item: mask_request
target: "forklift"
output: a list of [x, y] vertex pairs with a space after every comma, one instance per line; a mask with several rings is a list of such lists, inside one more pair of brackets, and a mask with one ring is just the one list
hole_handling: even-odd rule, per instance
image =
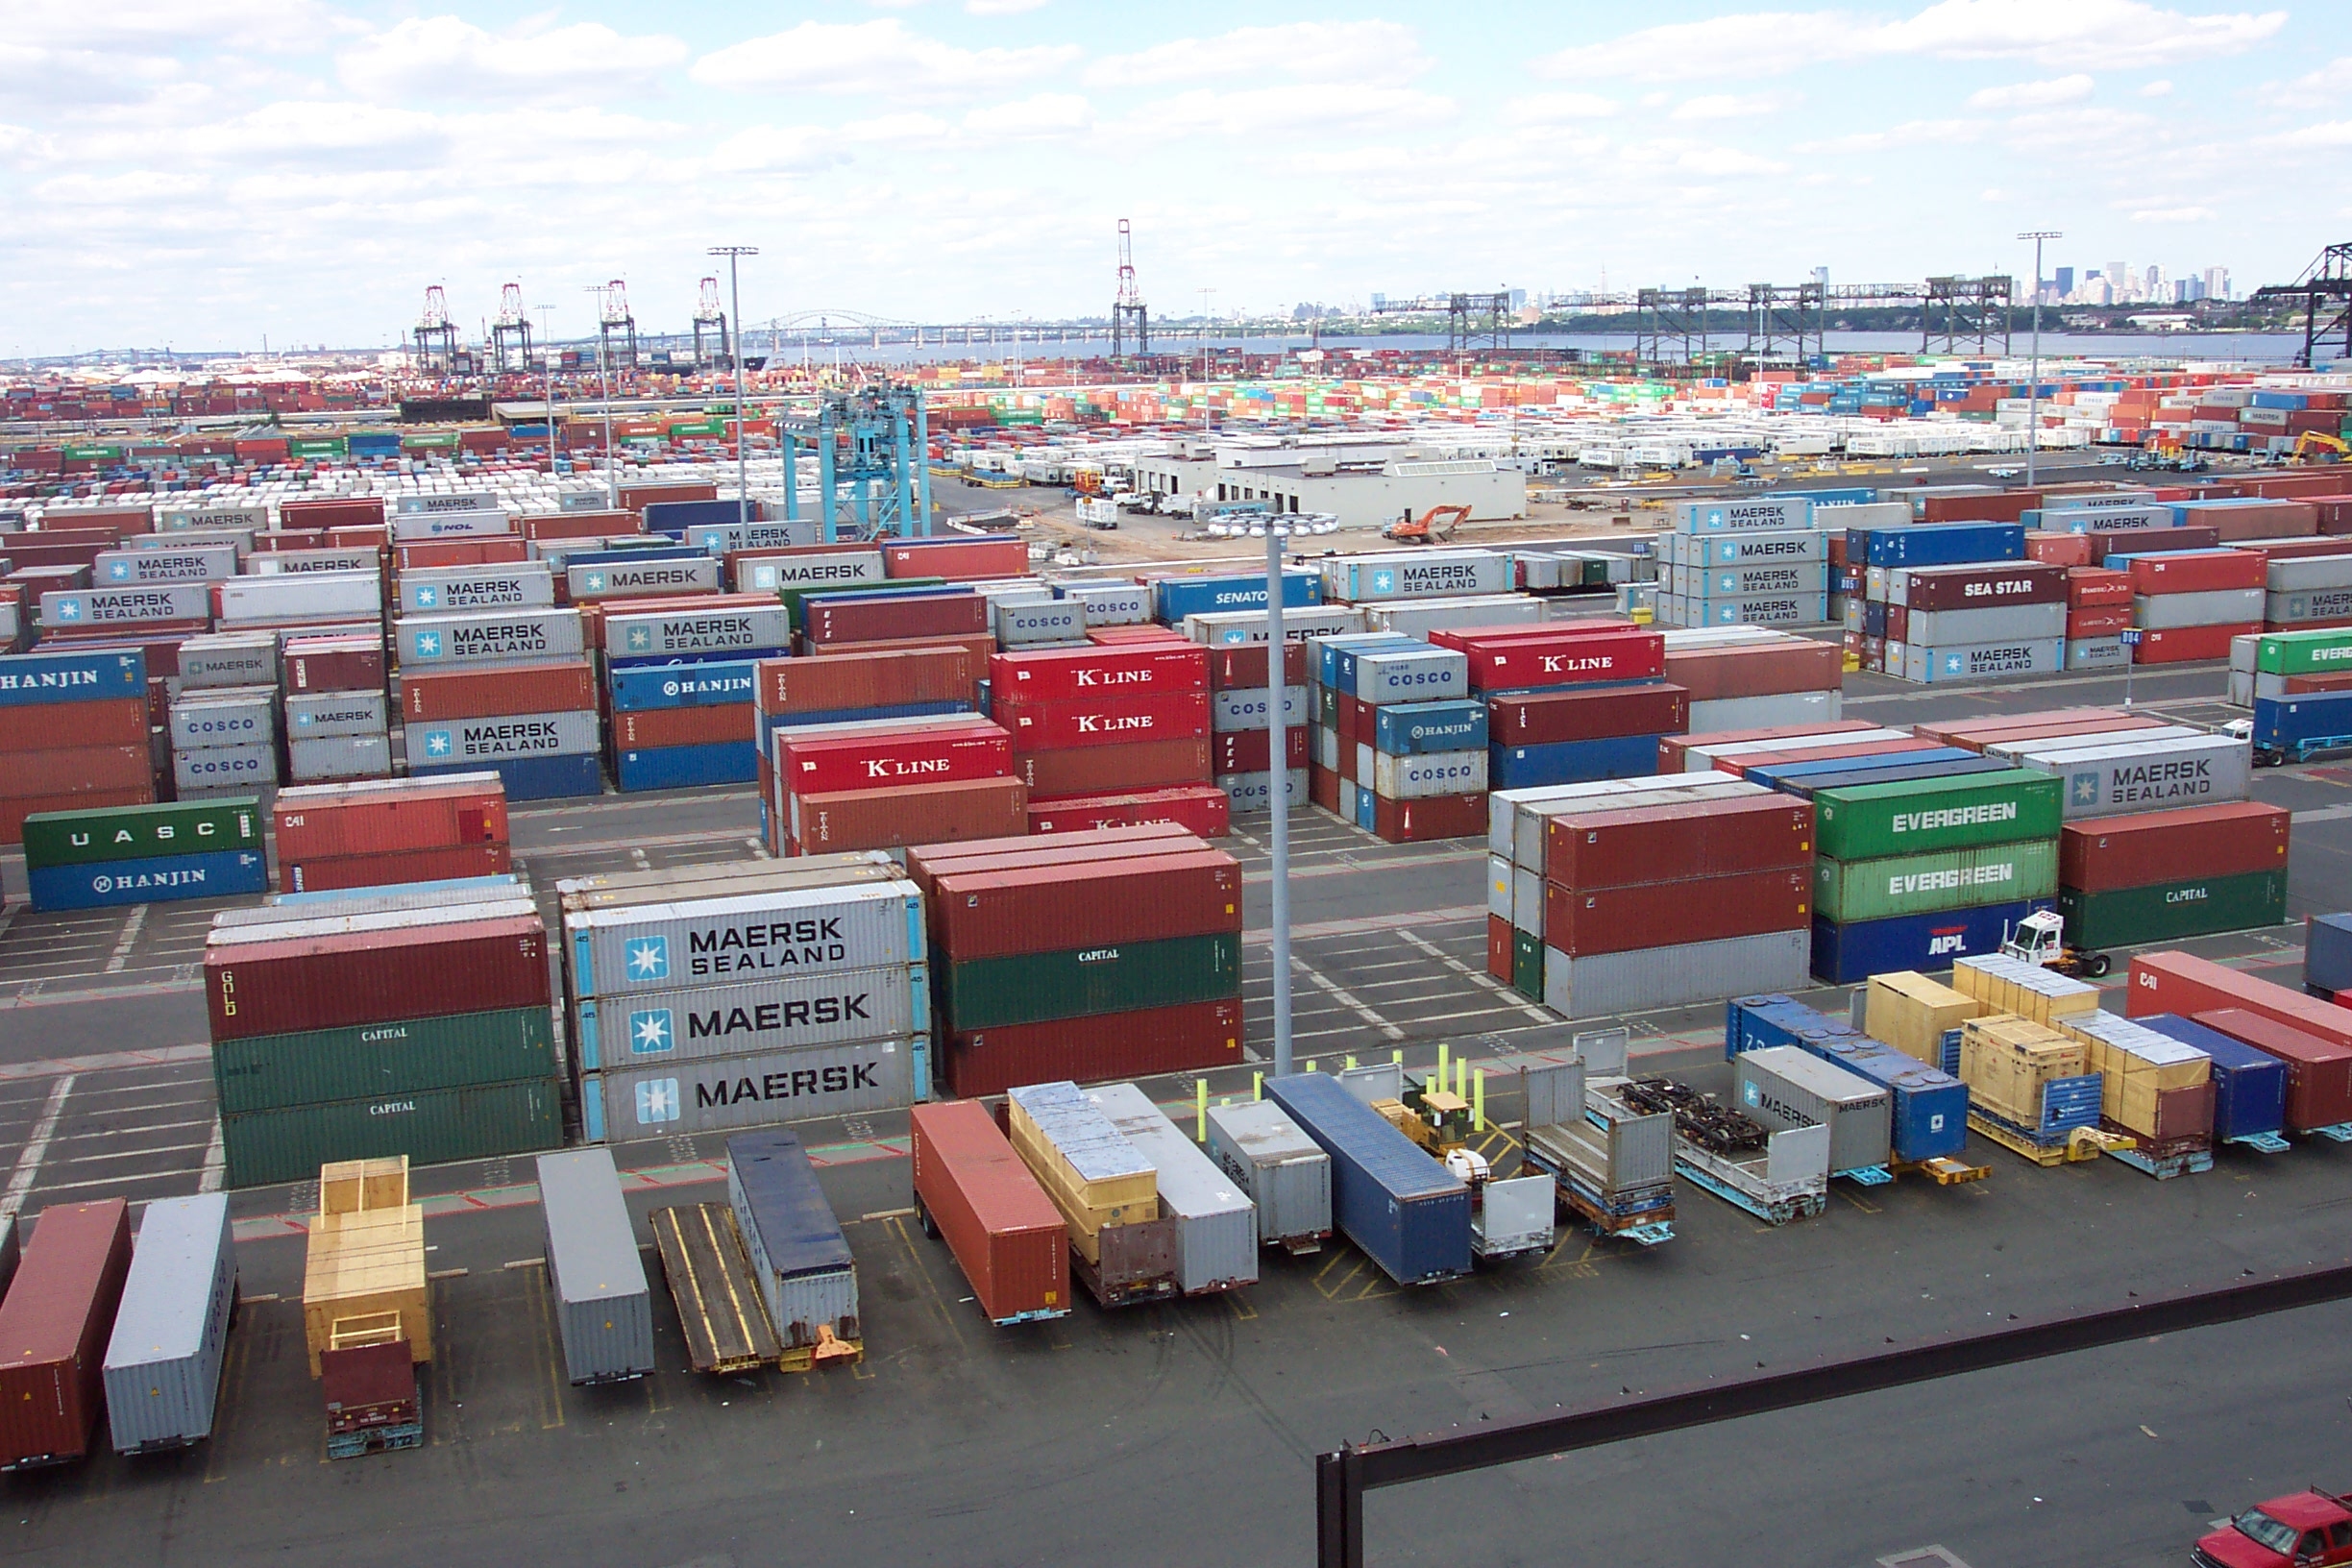
[[2052, 909], [2030, 914], [2005, 932], [2000, 950], [2002, 955], [2071, 977], [2095, 979], [2106, 975], [2112, 968], [2112, 956], [2066, 945], [2063, 917]]

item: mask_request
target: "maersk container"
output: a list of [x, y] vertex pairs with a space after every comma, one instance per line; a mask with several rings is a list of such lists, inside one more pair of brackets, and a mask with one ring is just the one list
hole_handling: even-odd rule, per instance
[[687, 558], [668, 558], [669, 551], [646, 551], [641, 559], [636, 551], [619, 558], [583, 560], [578, 556], [568, 557], [565, 570], [569, 594], [573, 600], [717, 593], [722, 585], [720, 561], [702, 553]]
[[1953, 647], [1889, 643], [1888, 673], [1898, 674], [1892, 650], [1899, 646], [1902, 649], [1900, 678], [1922, 684], [2029, 674], [2054, 674], [2063, 668], [2064, 636], [2051, 638], [1984, 642]]
[[1391, 600], [1501, 594], [1512, 587], [1509, 556], [1498, 551], [1464, 550], [1426, 551], [1339, 557], [1323, 563], [1322, 583], [1325, 597], [1359, 603]]
[[1864, 921], [1995, 903], [2006, 903], [2056, 895], [2058, 848], [2055, 839], [2035, 839], [1865, 861], [1843, 861], [1822, 856], [1814, 861], [1815, 916], [1835, 921]]
[[280, 679], [278, 644], [274, 633], [262, 631], [219, 633], [184, 639], [179, 649], [179, 675], [182, 691], [253, 685], [276, 685]]
[[75, 865], [29, 867], [27, 874], [31, 907], [45, 911], [100, 908], [261, 894], [268, 889], [267, 861], [258, 849], [192, 852], [142, 860], [119, 860]]
[[576, 1386], [643, 1378], [655, 1370], [650, 1290], [612, 1156], [608, 1149], [593, 1148], [543, 1154], [536, 1161], [550, 1291], [554, 1303], [568, 1379]]
[[1515, 791], [1559, 785], [1639, 778], [1656, 772], [1658, 736], [1635, 735], [1515, 747], [1489, 746], [1488, 788], [1497, 791]]
[[1813, 925], [1812, 965], [1815, 976], [1833, 985], [1860, 982], [1874, 974], [1902, 970], [1933, 971], [1948, 968], [1959, 958], [1998, 952], [2002, 941], [2025, 915], [2055, 906], [2047, 897], [1847, 923], [1817, 918]]
[[1563, 1017], [1581, 1019], [1726, 998], [1756, 992], [1789, 990], [1805, 984], [1811, 937], [1807, 930], [1787, 930], [1703, 942], [1574, 957], [1547, 944], [1542, 953], [1543, 1003]]
[[1678, 546], [1677, 564], [1698, 568], [1825, 562], [1828, 533], [1809, 527], [1801, 529], [1768, 530], [1752, 533], [1669, 536], [1669, 543]]
[[1333, 1231], [1331, 1158], [1274, 1104], [1262, 1100], [1212, 1106], [1208, 1113], [1208, 1153], [1238, 1184], [1254, 1205], [1258, 1238], [1262, 1244], [1281, 1244], [1293, 1253], [1313, 1251]]
[[38, 622], [47, 632], [99, 628], [133, 630], [146, 624], [208, 620], [211, 613], [210, 584], [200, 580], [115, 587], [111, 586], [39, 594]]
[[813, 1118], [905, 1108], [928, 1086], [928, 1043], [920, 1037], [612, 1068], [581, 1076], [579, 1093], [584, 1137], [591, 1141], [620, 1142], [772, 1125]]
[[832, 971], [616, 998], [581, 997], [574, 1009], [576, 1066], [579, 1071], [620, 1068], [664, 1061], [772, 1052], [815, 1045], [905, 1037], [928, 1026], [931, 1015], [926, 966], [919, 963], [873, 968]]
[[1334, 1213], [1338, 1228], [1399, 1285], [1428, 1284], [1459, 1277], [1471, 1270], [1471, 1194], [1467, 1186], [1331, 1076], [1320, 1072], [1268, 1078], [1263, 1092], [1331, 1157]]
[[909, 881], [850, 886], [788, 889], [749, 895], [585, 911], [567, 915], [564, 923], [571, 988], [579, 996], [662, 992], [726, 982], [901, 965], [926, 958], [924, 918], [919, 891]]
[[1954, 779], [1929, 779], [1816, 792], [1815, 798], [1819, 853], [1841, 860], [1861, 861], [2016, 840], [2057, 838], [2064, 818], [2059, 781], [2033, 771], [2017, 769]]
[[572, 608], [519, 612], [478, 611], [449, 615], [405, 617], [394, 623], [397, 656], [403, 669], [516, 664], [578, 658], [584, 650], [581, 611]]
[[[961, 1032], [1091, 1015], [1110, 1014], [1227, 998], [1239, 993], [1241, 947], [1238, 933], [1226, 932], [943, 964], [934, 978], [941, 1016], [950, 1029]], [[919, 925], [919, 906], [910, 918]]]
[[388, 700], [383, 690], [366, 691], [289, 694], [283, 699], [286, 738], [291, 743], [325, 737], [381, 735], [388, 729]]
[[771, 655], [769, 650], [788, 649], [792, 642], [789, 615], [780, 604], [727, 603], [693, 610], [673, 609], [656, 612], [606, 612], [602, 619], [602, 651], [612, 660], [627, 661], [667, 659], [686, 655], [725, 655], [740, 659]]
[[727, 1140], [728, 1196], [770, 1321], [786, 1352], [813, 1350], [821, 1343], [821, 1329], [840, 1340], [855, 1344], [863, 1339], [855, 1260], [832, 1208], [819, 1185], [806, 1151], [794, 1134], [783, 1130], [737, 1135]]
[[879, 550], [842, 550], [770, 555], [748, 555], [731, 563], [732, 588], [738, 592], [767, 592], [794, 588], [807, 589], [879, 584], [885, 580], [884, 561]]
[[1830, 1131], [1829, 1174], [1883, 1168], [1888, 1164], [1891, 1147], [1892, 1097], [1890, 1091], [1797, 1046], [1778, 1046], [1739, 1053], [1734, 1064], [1735, 1106], [1775, 1132], [1818, 1123]]
[[205, 583], [236, 576], [240, 552], [233, 543], [208, 544], [175, 541], [164, 547], [100, 551], [91, 562], [93, 583], [109, 586], [159, 583]]
[[402, 572], [395, 600], [399, 615], [426, 615], [490, 609], [551, 608], [554, 603], [553, 577], [547, 564], [539, 560], [487, 565], [420, 568]]
[[[1176, 626], [1188, 640], [1213, 648], [1260, 646], [1266, 642], [1266, 621], [1262, 599], [1258, 610], [1187, 614]], [[1361, 633], [1366, 620], [1365, 612], [1352, 606], [1290, 608], [1286, 600], [1285, 641], [1299, 642], [1315, 637]]]
[[1257, 1212], [1251, 1198], [1134, 1084], [1117, 1084], [1088, 1091], [1088, 1098], [1155, 1169], [1161, 1214], [1175, 1223], [1180, 1286], [1187, 1296], [1230, 1289], [1255, 1283], [1259, 1277]]
[[1677, 601], [1683, 607], [1675, 623], [1684, 626], [1776, 625], [1795, 626], [1824, 625], [1829, 620], [1826, 591], [1771, 593], [1739, 597], [1696, 598], [1684, 596]]
[[111, 1444], [118, 1453], [133, 1454], [184, 1447], [211, 1435], [230, 1324], [238, 1291], [234, 1244], [226, 1193], [152, 1200], [142, 1217], [103, 1368]]
[[318, 1102], [366, 1098], [383, 1099], [471, 1085], [548, 1079], [556, 1071], [550, 1009], [537, 1007], [413, 1018], [299, 1033], [223, 1040], [213, 1045], [213, 1068], [218, 1107], [227, 1114], [303, 1106]]
[[2136, 1022], [2205, 1053], [2211, 1060], [2215, 1094], [2213, 1137], [2221, 1141], [2279, 1135], [2283, 1131], [2289, 1081], [2288, 1066], [2278, 1058], [2187, 1017], [2166, 1014], [2140, 1017]]
[[1808, 498], [1793, 495], [1770, 495], [1682, 502], [1673, 521], [1676, 532], [1685, 534], [1769, 533], [1815, 527], [1815, 503]]
[[222, 1115], [221, 1124], [228, 1186], [239, 1188], [309, 1180], [321, 1164], [331, 1161], [405, 1155], [419, 1164], [521, 1154], [555, 1147], [564, 1140], [558, 1081], [551, 1077], [287, 1107]]
[[598, 751], [601, 744], [599, 715], [591, 710], [513, 714], [430, 723], [409, 723], [404, 726], [410, 762], [435, 765], [465, 764], [476, 766], [534, 757], [576, 755]]
[[2062, 788], [2066, 821], [2246, 799], [2250, 794], [2251, 746], [2245, 741], [2214, 734], [2150, 743], [2126, 743], [2021, 758], [2026, 767], [2050, 775]]

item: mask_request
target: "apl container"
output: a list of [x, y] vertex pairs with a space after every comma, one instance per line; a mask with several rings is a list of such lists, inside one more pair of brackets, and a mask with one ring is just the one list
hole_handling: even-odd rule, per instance
[[1817, 918], [1813, 926], [1812, 962], [1814, 975], [1832, 984], [1855, 983], [1875, 974], [1906, 969], [1925, 971], [1946, 969], [1960, 958], [1997, 952], [2003, 940], [2025, 915], [2055, 906], [2052, 898], [2043, 898], [1844, 923]]
[[222, 1192], [152, 1200], [145, 1209], [102, 1369], [112, 1446], [119, 1453], [134, 1454], [184, 1447], [211, 1435], [230, 1323], [237, 1293], [237, 1268], [227, 1197]]
[[1276, 1105], [1264, 1100], [1210, 1107], [1207, 1150], [1223, 1171], [1238, 1183], [1255, 1207], [1257, 1235], [1262, 1244], [1280, 1243], [1292, 1252], [1313, 1251], [1333, 1231], [1331, 1157]]
[[1331, 1157], [1334, 1213], [1339, 1229], [1399, 1284], [1428, 1284], [1458, 1277], [1470, 1271], [1470, 1189], [1329, 1074], [1308, 1073], [1268, 1079], [1264, 1093]]
[[1175, 1223], [1180, 1282], [1184, 1294], [1194, 1295], [1239, 1287], [1259, 1279], [1256, 1209], [1250, 1198], [1134, 1084], [1117, 1084], [1090, 1091], [1087, 1097], [1155, 1169], [1161, 1214]]
[[915, 1100], [917, 1085], [928, 1085], [927, 1043], [919, 1038], [805, 1047], [788, 1051], [614, 1067], [580, 1078], [583, 1136], [592, 1141], [624, 1142], [902, 1108]]
[[102, 1407], [104, 1353], [116, 1317], [132, 1254], [126, 1204], [120, 1198], [50, 1206], [41, 1213], [0, 1309], [0, 1472], [76, 1460], [87, 1453]]
[[1830, 1128], [1829, 1171], [1832, 1175], [1857, 1170], [1883, 1169], [1890, 1158], [1892, 1096], [1888, 1090], [1795, 1046], [1776, 1046], [1743, 1052], [1734, 1058], [1734, 1103], [1772, 1131], [1819, 1124]]
[[649, 1288], [611, 1153], [605, 1149], [581, 1149], [541, 1155], [535, 1163], [546, 1238], [546, 1262], [569, 1381], [576, 1385], [625, 1381], [650, 1374], [655, 1368]]
[[728, 1196], [769, 1319], [787, 1354], [818, 1347], [821, 1329], [843, 1342], [859, 1343], [862, 1334], [855, 1261], [836, 1216], [818, 1183], [807, 1154], [796, 1135], [782, 1130], [735, 1136], [727, 1141]]

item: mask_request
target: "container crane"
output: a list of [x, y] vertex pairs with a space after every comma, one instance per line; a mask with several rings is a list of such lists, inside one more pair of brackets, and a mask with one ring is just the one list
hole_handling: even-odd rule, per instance
[[1148, 314], [1138, 286], [1132, 257], [1132, 235], [1130, 220], [1121, 217], [1117, 225], [1118, 265], [1116, 294], [1112, 311], [1112, 357], [1122, 358], [1130, 352], [1126, 346], [1129, 336], [1133, 339], [1132, 353], [1139, 357], [1149, 354]]
[[422, 316], [413, 330], [416, 355], [420, 368], [429, 373], [448, 374], [455, 361], [457, 346], [455, 327], [449, 314], [444, 287], [436, 283], [428, 287]]
[[[600, 334], [606, 364], [616, 369], [636, 369], [638, 362], [638, 349], [634, 319], [627, 303], [625, 281], [616, 279], [608, 283], [602, 294]], [[614, 347], [616, 334], [621, 338], [621, 348]]]
[[[530, 365], [531, 331], [518, 282], [503, 284], [498, 317], [488, 330], [493, 365], [496, 372], [527, 371]], [[520, 351], [511, 358], [506, 345], [511, 337]]]
[[[694, 364], [698, 370], [725, 369], [733, 365], [727, 318], [720, 303], [718, 281], [715, 277], [705, 277], [700, 281], [696, 310], [693, 319], [694, 348]], [[715, 356], [705, 349], [706, 328], [716, 330], [717, 347]]]

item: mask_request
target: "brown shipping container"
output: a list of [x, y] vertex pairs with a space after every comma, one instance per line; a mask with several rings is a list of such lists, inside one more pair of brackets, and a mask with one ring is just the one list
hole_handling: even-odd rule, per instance
[[474, 783], [433, 783], [356, 792], [336, 796], [280, 798], [273, 813], [278, 853], [282, 859], [306, 860], [510, 842], [503, 786]]
[[2059, 881], [2063, 887], [2093, 893], [2282, 869], [2288, 865], [2291, 813], [2284, 808], [2251, 800], [2193, 806], [2175, 810], [2090, 820], [2065, 826], [2060, 839]]
[[1130, 1079], [1238, 1065], [1243, 1061], [1241, 1003], [1227, 999], [1113, 1015], [1056, 1020], [948, 1036], [944, 1066], [950, 1092], [964, 1098], [1000, 1094], [1014, 1086], [1066, 1079], [1081, 1083]]
[[796, 800], [790, 828], [798, 853], [809, 854], [898, 847], [917, 843], [1000, 837], [1025, 828], [1028, 789], [1017, 779], [996, 777], [801, 796]]
[[2023, 510], [2040, 508], [2043, 495], [2036, 489], [1953, 495], [1928, 495], [1921, 501], [1921, 521], [1927, 523], [1965, 522], [2015, 523], [2021, 521]]
[[1904, 607], [1912, 611], [1945, 611], [2063, 602], [2067, 597], [2068, 571], [2066, 567], [2023, 562], [2006, 562], [1990, 565], [1956, 566], [1909, 570], [1904, 579]]
[[[1812, 724], [1786, 725], [1661, 736], [1659, 743], [1659, 766], [1661, 772], [1683, 772], [1686, 767], [1685, 751], [1691, 747], [1739, 745], [1820, 735], [1844, 734], [1881, 727], [1867, 721], [1832, 721]], [[1693, 700], [1702, 699], [1694, 690]]]
[[642, 533], [645, 528], [641, 515], [628, 510], [600, 510], [576, 512], [525, 514], [515, 519], [521, 537], [527, 540], [619, 537]]
[[518, 917], [236, 945], [207, 952], [205, 967], [208, 1010], [214, 1041], [469, 1013], [548, 1006], [551, 994], [545, 925], [534, 917]]
[[1378, 796], [1375, 802], [1375, 834], [1390, 843], [1417, 843], [1467, 837], [1485, 837], [1488, 824], [1487, 795], [1481, 793], [1401, 800]]
[[1516, 954], [1514, 929], [1508, 919], [1490, 914], [1487, 919], [1486, 971], [1489, 976], [1509, 984], [1514, 978]]
[[402, 712], [404, 719], [418, 722], [461, 720], [511, 714], [590, 710], [599, 707], [599, 693], [593, 664], [584, 659], [500, 667], [476, 671], [434, 673], [403, 672]]
[[528, 545], [519, 536], [490, 536], [423, 541], [397, 546], [394, 552], [399, 570], [439, 567], [519, 563], [529, 558]]
[[2022, 714], [1917, 723], [1911, 726], [1915, 735], [1934, 740], [1940, 745], [1962, 746], [1980, 750], [1984, 745], [2006, 738], [2012, 730], [2039, 732], [2042, 726], [2066, 724], [2083, 721], [2122, 719], [2126, 716], [2117, 709], [2083, 707]]
[[763, 660], [757, 665], [754, 702], [759, 711], [773, 714], [831, 713], [940, 701], [968, 701], [985, 664], [961, 646], [878, 651], [857, 658]]
[[960, 636], [888, 638], [837, 643], [807, 649], [806, 656], [813, 659], [862, 659], [882, 653], [904, 651], [933, 651], [952, 649], [964, 652], [971, 659], [975, 672], [985, 672], [987, 660], [998, 649], [992, 632]]
[[1839, 690], [1842, 677], [1842, 650], [1834, 644], [1794, 639], [1756, 646], [1667, 650], [1664, 662], [1664, 678], [1686, 689], [1691, 701], [1815, 690]]
[[387, 657], [380, 638], [373, 648], [340, 648], [299, 650], [289, 645], [283, 660], [283, 684], [288, 693], [380, 691], [386, 687]]
[[290, 500], [280, 503], [280, 524], [282, 528], [322, 528], [350, 526], [383, 525], [386, 520], [384, 501], [378, 498]]
[[985, 1316], [998, 1323], [1067, 1313], [1070, 1305], [1068, 1231], [1063, 1217], [980, 1102], [968, 1100], [915, 1106], [910, 1115], [913, 1192], [925, 1229], [943, 1237], [963, 1269]]
[[2085, 537], [2090, 541], [2092, 561], [2095, 565], [2104, 563], [2108, 556], [2152, 550], [2198, 550], [2218, 548], [2222, 541], [2218, 528], [2203, 526], [2154, 530], [2114, 530], [2089, 532]]
[[1207, 846], [1194, 835], [1171, 821], [1070, 832], [1041, 838], [1023, 836], [911, 846], [907, 856], [907, 874], [930, 900], [937, 878], [954, 874], [1026, 869], [1032, 867], [1083, 865], [1093, 861], [1132, 859], [1147, 855], [1183, 854]]
[[659, 747], [736, 742], [753, 744], [757, 737], [757, 715], [748, 702], [620, 712], [611, 716], [609, 733], [614, 749]]
[[72, 1460], [87, 1453], [104, 1405], [103, 1364], [125, 1283], [132, 1250], [126, 1202], [116, 1198], [45, 1208], [23, 1247], [15, 1277], [0, 1309], [0, 1470]]
[[2285, 1125], [2288, 1132], [2300, 1134], [2352, 1122], [2352, 1048], [2249, 1011], [2230, 1009], [2193, 1015], [2193, 1019], [2282, 1061], [2289, 1069]]
[[2352, 689], [2352, 671], [2341, 674], [2284, 676], [2284, 691], [2291, 696], [2305, 693]]
[[1578, 891], [1547, 884], [1544, 942], [1571, 957], [1635, 950], [1811, 927], [1812, 871], [1805, 870], [1771, 870], [1692, 880]]
[[1213, 775], [1210, 742], [1203, 738], [1030, 752], [1016, 756], [1013, 767], [1036, 796], [1088, 796], [1147, 789], [1175, 784], [1211, 782]]
[[924, 597], [892, 598], [878, 596], [842, 598], [829, 602], [804, 603], [805, 637], [814, 647], [848, 641], [980, 634], [989, 630], [989, 600], [976, 594], [943, 594]]
[[1674, 733], [1687, 730], [1689, 695], [1682, 687], [1668, 682], [1652, 685], [1544, 691], [1496, 697], [1489, 701], [1490, 744], [1510, 747], [1631, 735]]
[[[31, 750], [147, 745], [151, 706], [145, 697], [129, 696], [96, 701], [66, 703], [42, 703], [0, 708], [0, 754]], [[6, 775], [0, 772], [0, 789], [12, 794], [24, 793], [12, 788]]]
[[511, 852], [505, 844], [480, 844], [456, 846], [402, 850], [377, 854], [288, 860], [281, 857], [277, 884], [282, 893], [316, 892], [506, 874], [512, 870]]
[[0, 787], [12, 795], [75, 795], [136, 788], [153, 780], [154, 764], [149, 746], [143, 741], [139, 745], [50, 750], [14, 750], [0, 756]]
[[959, 872], [940, 877], [934, 884], [935, 923], [943, 956], [956, 961], [1058, 951], [1076, 946], [1141, 942], [1242, 930], [1241, 873], [1238, 862], [1223, 851], [1206, 847], [1187, 853], [1024, 869]]
[[[1212, 647], [1209, 650], [1209, 678], [1212, 691], [1262, 688], [1268, 684], [1269, 665], [1266, 644]], [[1306, 645], [1298, 640], [1286, 640], [1284, 663], [1285, 684], [1294, 686], [1308, 684]]]
[[[137, 787], [47, 796], [0, 796], [0, 845], [12, 845], [21, 844], [24, 819], [30, 815], [54, 811], [83, 811], [113, 806], [152, 803], [155, 799], [154, 786], [150, 783]], [[5, 773], [10, 759], [0, 757], [0, 775]]]
[[[1232, 773], [1267, 772], [1272, 748], [1270, 733], [1262, 727], [1242, 730], [1214, 731], [1211, 736], [1213, 773], [1219, 776]], [[1309, 734], [1306, 725], [1286, 725], [1286, 770], [1306, 768], [1309, 758]]]
[[1815, 827], [1812, 803], [1776, 796], [1741, 796], [1592, 815], [1560, 815], [1545, 821], [1547, 880], [1577, 890], [1684, 880], [1774, 870], [1810, 870]]

